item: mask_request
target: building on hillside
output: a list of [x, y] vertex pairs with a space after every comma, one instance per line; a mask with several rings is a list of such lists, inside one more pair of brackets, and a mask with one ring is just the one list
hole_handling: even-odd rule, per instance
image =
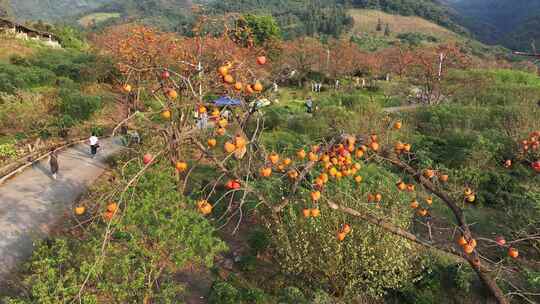
[[0, 18], [0, 33], [6, 33], [12, 35], [17, 39], [38, 41], [44, 44], [54, 48], [61, 48], [60, 41], [58, 37], [53, 34], [32, 29], [26, 26], [16, 23], [4, 18]]

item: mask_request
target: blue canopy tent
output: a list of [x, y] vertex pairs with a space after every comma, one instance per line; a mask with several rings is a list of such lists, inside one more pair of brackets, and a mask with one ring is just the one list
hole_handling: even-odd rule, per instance
[[215, 105], [220, 107], [229, 106], [236, 106], [241, 105], [241, 101], [240, 100], [231, 98], [227, 96], [224, 96], [214, 101], [214, 103]]

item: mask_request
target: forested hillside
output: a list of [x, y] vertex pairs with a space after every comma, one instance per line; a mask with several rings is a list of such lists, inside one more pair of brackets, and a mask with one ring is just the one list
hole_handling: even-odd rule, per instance
[[540, 40], [540, 28], [538, 21], [540, 18], [540, 1], [536, 0], [515, 0], [511, 1], [501, 0], [457, 0], [448, 2], [460, 13], [456, 16], [459, 22], [472, 31], [477, 38], [484, 42], [492, 44], [501, 44], [514, 49], [525, 48], [529, 48], [532, 40]]

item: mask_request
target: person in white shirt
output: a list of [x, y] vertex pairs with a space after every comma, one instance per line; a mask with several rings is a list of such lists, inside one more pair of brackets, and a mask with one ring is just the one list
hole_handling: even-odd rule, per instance
[[93, 133], [92, 132], [92, 136], [89, 139], [90, 149], [91, 147], [91, 153], [92, 157], [96, 157], [95, 156], [97, 152], [98, 147], [99, 149], [99, 140], [97, 136]]

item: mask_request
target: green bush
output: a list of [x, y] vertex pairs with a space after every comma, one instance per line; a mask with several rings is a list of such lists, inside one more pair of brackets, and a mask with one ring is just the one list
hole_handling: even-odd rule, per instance
[[18, 66], [10, 64], [0, 63], [0, 92], [5, 92], [9, 94], [14, 94], [17, 89], [26, 89], [53, 84], [55, 80], [55, 76], [53, 72], [39, 67], [34, 67]]
[[264, 231], [261, 227], [250, 232], [248, 238], [248, 244], [255, 255], [265, 251], [269, 246], [271, 241], [268, 232]]
[[221, 281], [217, 281], [212, 285], [208, 301], [209, 304], [238, 304], [240, 300], [240, 292], [233, 286], [229, 283]]
[[239, 265], [242, 270], [242, 271], [249, 272], [255, 271], [257, 266], [258, 260], [257, 262], [257, 257], [252, 255], [242, 256], [239, 262]]
[[97, 96], [90, 96], [84, 95], [80, 92], [75, 90], [71, 90], [63, 87], [60, 91], [59, 95], [61, 99], [58, 108], [60, 114], [69, 116], [75, 121], [86, 120], [96, 111], [100, 109], [101, 105], [101, 98]]
[[5, 158], [12, 158], [17, 156], [17, 152], [15, 147], [14, 144], [10, 143], [3, 143], [5, 144], [0, 144], [0, 159]]
[[308, 302], [303, 293], [301, 290], [295, 287], [286, 287], [280, 292], [279, 303], [283, 303], [284, 304], [288, 303], [303, 304], [307, 304]]
[[263, 290], [256, 288], [244, 288], [239, 292], [241, 292], [240, 296], [242, 301], [246, 303], [253, 304], [264, 304], [269, 303], [268, 297]]

